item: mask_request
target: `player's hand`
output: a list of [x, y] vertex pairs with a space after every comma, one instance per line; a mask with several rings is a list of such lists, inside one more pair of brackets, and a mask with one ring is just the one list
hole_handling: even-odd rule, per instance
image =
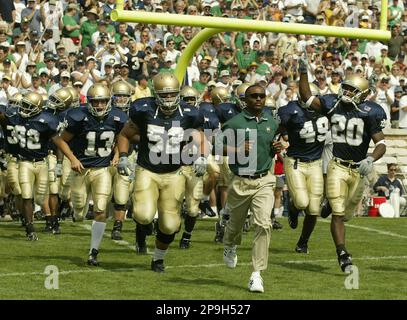
[[308, 72], [308, 68], [309, 64], [306, 56], [303, 56], [299, 58], [298, 70], [300, 74], [304, 74]]
[[129, 176], [131, 174], [131, 170], [129, 161], [127, 156], [121, 156], [117, 164], [117, 169], [118, 173], [125, 176]]
[[80, 161], [76, 158], [72, 161], [71, 162], [71, 169], [76, 172], [81, 173], [83, 172], [81, 171], [85, 169]]
[[62, 177], [63, 168], [62, 163], [57, 163], [55, 169], [55, 175], [58, 179], [58, 177]]
[[274, 153], [280, 153], [284, 148], [284, 146], [282, 142], [280, 141], [273, 141], [272, 146]]
[[113, 166], [116, 166], [119, 160], [119, 154], [117, 153], [115, 153], [113, 158], [111, 162], [112, 167]]
[[195, 160], [195, 161], [193, 164], [193, 169], [196, 176], [199, 177], [203, 176], [205, 174], [207, 167], [207, 159], [204, 157], [202, 156]]
[[370, 174], [372, 172], [373, 168], [373, 164], [374, 158], [370, 156], [368, 156], [368, 157], [361, 161], [359, 167], [359, 172], [361, 176], [366, 176]]

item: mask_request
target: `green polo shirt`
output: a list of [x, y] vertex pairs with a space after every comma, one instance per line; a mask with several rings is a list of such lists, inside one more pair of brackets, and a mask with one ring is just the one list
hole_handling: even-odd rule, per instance
[[[273, 140], [278, 129], [278, 123], [272, 116], [264, 113], [260, 116], [259, 121], [247, 111], [242, 111], [241, 113], [235, 116], [226, 122], [222, 128], [222, 133], [234, 133], [235, 141], [232, 141], [224, 136], [224, 145], [228, 145], [234, 147], [239, 147], [244, 145], [244, 140], [251, 140], [255, 139], [257, 147], [257, 152], [250, 155], [245, 159], [241, 159], [237, 156], [233, 157], [237, 160], [233, 161], [232, 157], [229, 157], [229, 167], [232, 172], [237, 175], [253, 175], [268, 172], [273, 164], [274, 152], [272, 146]], [[255, 172], [251, 171], [248, 173], [247, 168], [255, 162], [256, 168]]]

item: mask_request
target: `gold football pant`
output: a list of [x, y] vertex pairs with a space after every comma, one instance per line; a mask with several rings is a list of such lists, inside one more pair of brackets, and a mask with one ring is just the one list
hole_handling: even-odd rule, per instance
[[288, 157], [284, 159], [284, 171], [290, 195], [293, 200], [295, 207], [300, 210], [305, 210], [306, 213], [310, 215], [319, 215], [320, 211], [320, 207], [324, 189], [324, 184], [322, 166], [322, 160], [318, 160], [311, 162], [304, 162], [296, 161], [294, 158]]
[[76, 219], [82, 220], [86, 213], [85, 211], [87, 207], [88, 196], [91, 195], [94, 203], [94, 211], [98, 213], [105, 212], [109, 201], [112, 187], [112, 178], [108, 167], [104, 167], [102, 168], [88, 168], [82, 171], [82, 173], [78, 173], [74, 171], [71, 172], [71, 198]]
[[48, 159], [49, 187], [49, 193], [55, 195], [59, 193], [61, 179], [60, 177], [56, 177], [55, 173], [55, 169], [57, 164], [57, 158], [54, 154], [50, 154], [49, 156], [48, 154]]
[[11, 193], [15, 196], [21, 195], [21, 189], [19, 179], [19, 163], [16, 157], [14, 157], [10, 155], [8, 159], [7, 166], [7, 183], [10, 189]]
[[[114, 200], [115, 204], [122, 205], [126, 205], [128, 202], [130, 194], [134, 187], [134, 181], [130, 181], [130, 176], [120, 175], [117, 171], [117, 167], [111, 167], [111, 172], [113, 179], [113, 190]], [[134, 150], [128, 157], [130, 163], [135, 166], [137, 155]]]
[[186, 209], [189, 216], [193, 217], [197, 217], [200, 211], [199, 206], [200, 201], [203, 196], [203, 177], [197, 177], [194, 172], [192, 165], [182, 166], [182, 172], [185, 177], [186, 181], [185, 188], [185, 199]]
[[48, 166], [46, 160], [34, 162], [30, 161], [19, 161], [19, 180], [20, 182], [22, 199], [34, 199], [36, 203], [40, 206], [44, 206], [45, 197], [48, 192]]
[[219, 167], [219, 176], [218, 183], [217, 183], [219, 187], [228, 187], [233, 176], [233, 175], [228, 165], [228, 157], [226, 156], [222, 156], [219, 161], [220, 161], [218, 165]]
[[159, 225], [160, 231], [165, 234], [170, 235], [179, 231], [181, 222], [180, 211], [184, 196], [186, 179], [181, 168], [174, 172], [157, 174], [139, 166], [136, 169], [136, 177], [134, 185], [133, 200], [133, 218], [139, 223], [145, 225], [151, 223], [158, 208]]
[[270, 211], [274, 204], [274, 191], [276, 180], [275, 176], [270, 173], [262, 178], [254, 179], [249, 179], [237, 176], [233, 177], [231, 184], [228, 190], [227, 207], [230, 212], [230, 217], [226, 227], [223, 244], [230, 246], [241, 244], [242, 231], [249, 209], [252, 214], [255, 230], [252, 251], [252, 262], [254, 271], [259, 271], [267, 269], [269, 247], [271, 236], [271, 220]]
[[332, 160], [328, 163], [327, 180], [327, 197], [332, 208], [332, 215], [344, 216], [345, 220], [349, 220], [353, 216], [354, 212], [362, 198], [365, 186], [365, 184], [357, 169], [350, 169]]
[[71, 173], [72, 169], [71, 168], [71, 164], [70, 160], [66, 157], [64, 155], [63, 162], [63, 170], [60, 185], [60, 196], [61, 200], [66, 201], [70, 199], [71, 193], [71, 177], [72, 177]]

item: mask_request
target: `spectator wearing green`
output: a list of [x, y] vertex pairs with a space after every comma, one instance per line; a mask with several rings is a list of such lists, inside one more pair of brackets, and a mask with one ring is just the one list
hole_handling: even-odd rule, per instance
[[266, 73], [270, 72], [269, 64], [264, 60], [266, 60], [266, 56], [264, 51], [258, 51], [257, 54], [257, 61], [258, 67], [256, 71], [256, 73], [263, 76], [267, 74]]
[[205, 90], [207, 86], [207, 85], [211, 78], [211, 74], [207, 70], [206, 72], [205, 70], [200, 72], [199, 81], [195, 81], [193, 82], [192, 87], [196, 89], [201, 93], [203, 93]]
[[247, 69], [248, 66], [253, 62], [255, 62], [257, 55], [255, 51], [250, 48], [250, 44], [249, 40], [245, 40], [243, 43], [243, 50], [238, 50], [236, 54], [237, 63], [238, 63], [240, 69]]
[[218, 66], [218, 70], [219, 74], [222, 70], [224, 70], [230, 71], [230, 68], [233, 62], [234, 62], [234, 58], [233, 49], [228, 47], [225, 47], [221, 53], [218, 58], [219, 61]]
[[396, 24], [400, 24], [403, 13], [403, 12], [402, 8], [398, 5], [399, 1], [400, 0], [393, 0], [393, 4], [389, 7], [388, 12], [388, 23], [390, 27], [392, 27]]
[[93, 34], [97, 31], [97, 26], [98, 26], [97, 22], [98, 16], [97, 10], [93, 8], [86, 12], [86, 15], [88, 19], [88, 20], [84, 21], [81, 26], [80, 31], [83, 37], [82, 38], [82, 48], [84, 48], [89, 44], [91, 43], [91, 38]]

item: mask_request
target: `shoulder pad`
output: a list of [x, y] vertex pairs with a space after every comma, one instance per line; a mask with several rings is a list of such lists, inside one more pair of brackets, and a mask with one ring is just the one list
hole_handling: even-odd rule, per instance
[[79, 107], [81, 108], [75, 108], [69, 111], [67, 115], [73, 119], [73, 120], [78, 121], [82, 121], [87, 115], [86, 113], [87, 109], [83, 107]]

